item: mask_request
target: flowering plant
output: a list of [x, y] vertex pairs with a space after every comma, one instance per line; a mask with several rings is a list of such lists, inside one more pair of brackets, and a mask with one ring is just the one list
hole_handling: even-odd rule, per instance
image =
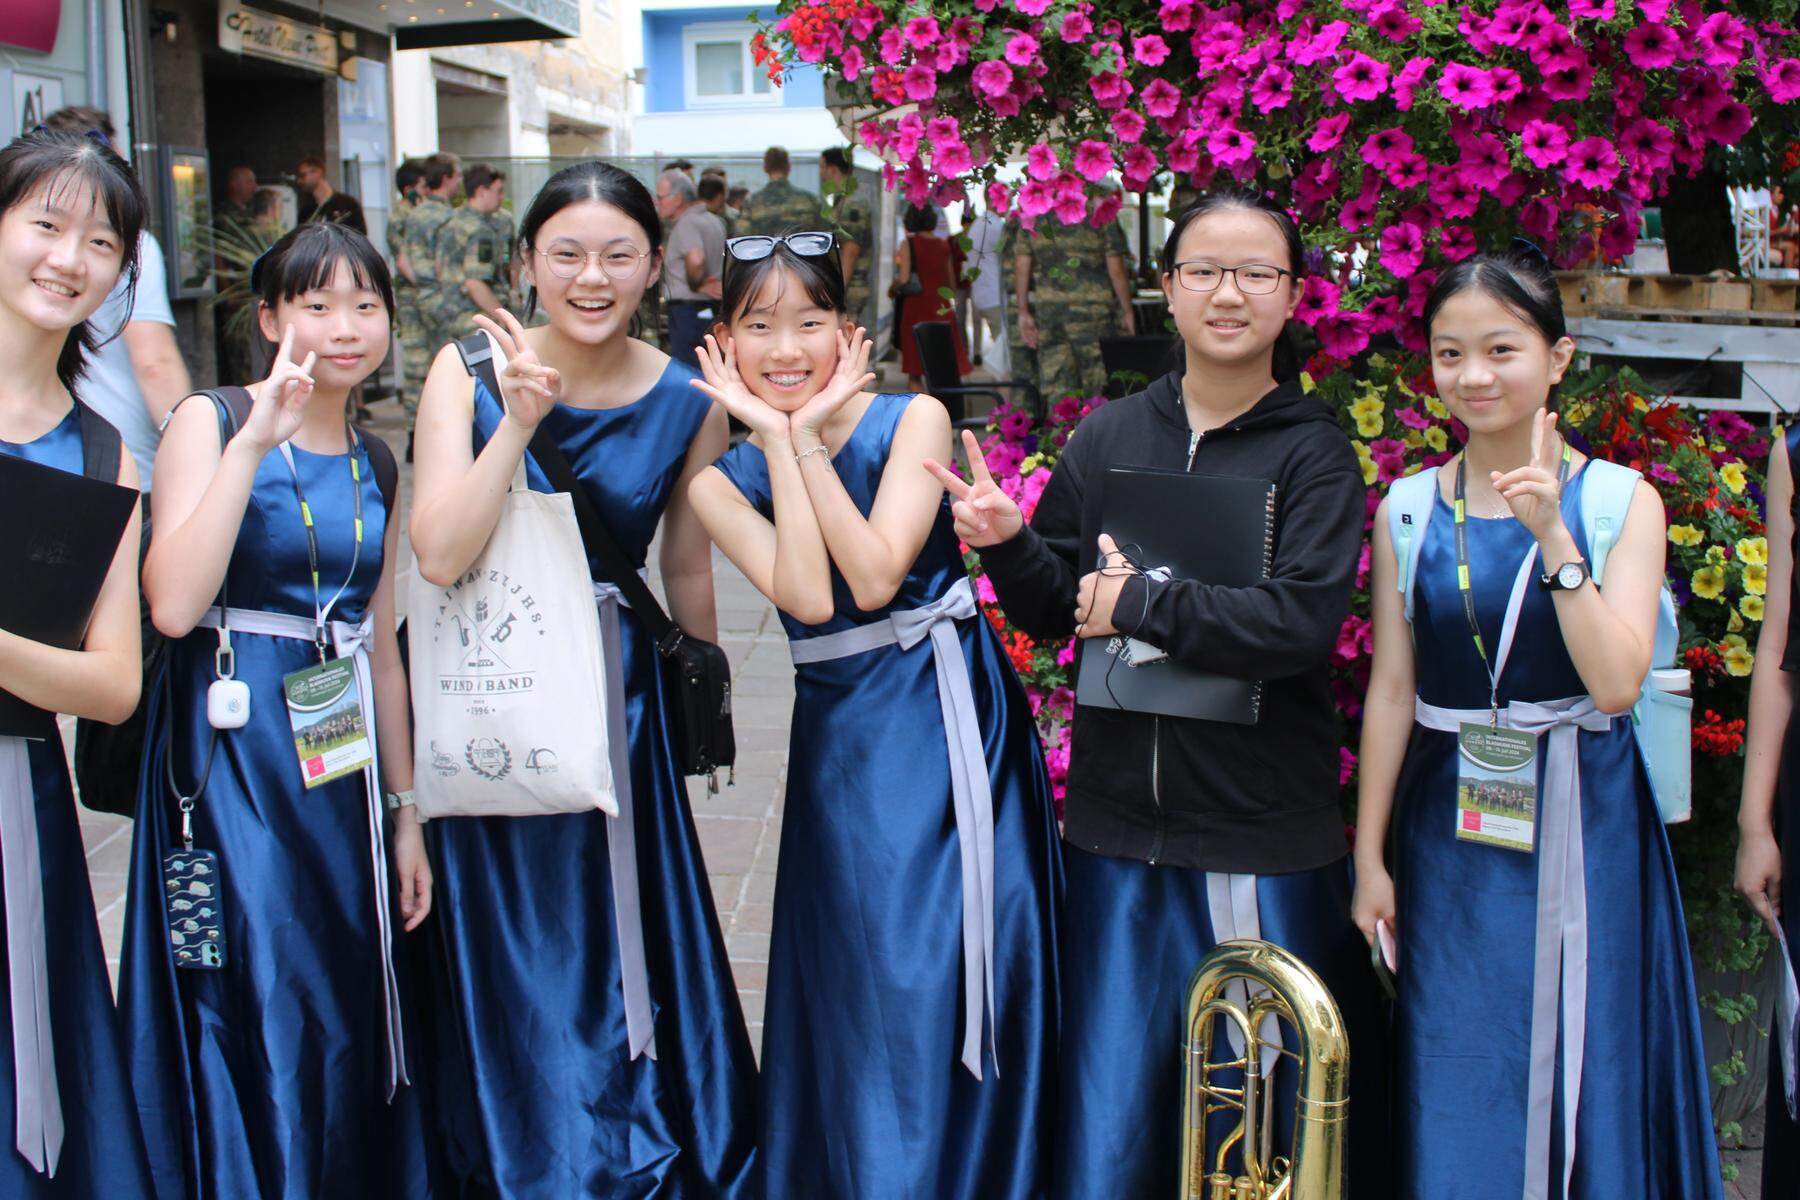
[[[1744, 140], [1761, 108], [1800, 100], [1800, 41], [1787, 19], [1763, 19], [1748, 6], [1685, 0], [1135, 0], [1102, 7], [1085, 0], [945, 0], [927, 9], [908, 0], [781, 0], [772, 38], [759, 47], [772, 74], [793, 59], [823, 66], [837, 75], [840, 93], [868, 115], [857, 128], [861, 143], [886, 159], [886, 179], [916, 203], [961, 201], [969, 184], [984, 185], [988, 207], [1032, 223], [1048, 214], [1065, 223], [1112, 221], [1123, 201], [1107, 182], [1116, 175], [1129, 191], [1229, 177], [1268, 189], [1299, 215], [1317, 270], [1300, 314], [1332, 359], [1348, 359], [1385, 332], [1409, 341], [1436, 262], [1459, 260], [1501, 236], [1524, 231], [1566, 263], [1627, 254], [1637, 241], [1639, 212], [1679, 173], [1692, 174], [1711, 150]], [[1018, 190], [998, 177], [1008, 159], [1026, 164]]]

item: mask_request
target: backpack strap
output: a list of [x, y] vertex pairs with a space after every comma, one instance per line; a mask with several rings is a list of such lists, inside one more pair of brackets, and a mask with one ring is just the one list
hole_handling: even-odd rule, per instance
[[[1800, 420], [1784, 428], [1782, 435], [1786, 445], [1791, 476], [1800, 464]], [[1790, 501], [1790, 513], [1800, 514], [1800, 489], [1796, 489], [1795, 494]]]
[[1388, 527], [1396, 558], [1396, 584], [1403, 597], [1404, 614], [1409, 623], [1412, 619], [1414, 606], [1414, 585], [1426, 530], [1436, 506], [1438, 469], [1432, 466], [1391, 483], [1386, 499]]
[[118, 483], [122, 457], [122, 438], [114, 426], [92, 408], [75, 399], [74, 404], [79, 415], [83, 452], [83, 474], [89, 478], [110, 483]]
[[[1603, 585], [1607, 560], [1623, 531], [1641, 474], [1635, 470], [1607, 460], [1590, 458], [1585, 467], [1580, 506], [1592, 576], [1597, 586]], [[1678, 636], [1678, 626], [1672, 595], [1666, 583], [1661, 587], [1652, 661], [1652, 668], [1674, 667]]]
[[370, 461], [374, 476], [386, 510], [391, 519], [396, 509], [399, 486], [398, 465], [392, 450], [386, 441], [358, 426], [358, 432]]

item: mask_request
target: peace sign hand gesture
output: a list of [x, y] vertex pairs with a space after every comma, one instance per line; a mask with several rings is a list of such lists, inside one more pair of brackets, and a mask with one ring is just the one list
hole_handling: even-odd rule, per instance
[[711, 332], [704, 336], [704, 345], [696, 349], [703, 378], [690, 381], [692, 385], [721, 405], [726, 411], [763, 439], [765, 445], [773, 441], [785, 441], [789, 438], [790, 417], [750, 391], [738, 371], [734, 340], [726, 337], [723, 347]]
[[840, 329], [837, 335], [838, 353], [834, 373], [823, 388], [790, 416], [791, 433], [797, 443], [803, 441], [810, 445], [820, 441], [825, 423], [850, 399], [877, 377], [867, 369], [872, 346], [863, 327], [852, 325], [848, 330]]
[[1558, 418], [1554, 412], [1547, 409], [1534, 417], [1531, 438], [1531, 459], [1527, 465], [1505, 473], [1491, 472], [1490, 477], [1494, 488], [1507, 502], [1518, 519], [1541, 544], [1562, 526], [1560, 505], [1562, 485], [1558, 470], [1563, 448], [1562, 439], [1556, 430]]
[[252, 407], [242, 431], [251, 445], [265, 452], [285, 442], [297, 432], [303, 423], [306, 405], [313, 392], [314, 382], [310, 373], [316, 360], [316, 353], [310, 351], [298, 365], [293, 360], [294, 327], [290, 323], [285, 329], [267, 378], [255, 386]]
[[1022, 513], [1016, 503], [995, 484], [973, 431], [964, 429], [962, 437], [972, 479], [967, 483], [953, 470], [933, 460], [926, 460], [923, 466], [943, 483], [953, 497], [952, 514], [956, 533], [967, 545], [980, 549], [1000, 544], [1017, 535], [1023, 527]]
[[494, 340], [507, 360], [497, 375], [507, 416], [527, 432], [533, 431], [559, 400], [561, 392], [560, 374], [556, 369], [543, 364], [528, 341], [524, 326], [506, 309], [496, 309], [497, 321], [479, 313], [473, 317], [474, 323]]

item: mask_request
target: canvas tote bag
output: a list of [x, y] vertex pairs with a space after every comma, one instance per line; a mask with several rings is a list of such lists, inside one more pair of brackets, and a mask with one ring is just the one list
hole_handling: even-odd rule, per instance
[[414, 713], [415, 797], [420, 817], [517, 816], [600, 810], [613, 817], [618, 813], [607, 741], [608, 713], [598, 616], [591, 581], [570, 495], [530, 491], [521, 459], [492, 534], [474, 563], [448, 587], [435, 586], [415, 571], [409, 589], [411, 691]]

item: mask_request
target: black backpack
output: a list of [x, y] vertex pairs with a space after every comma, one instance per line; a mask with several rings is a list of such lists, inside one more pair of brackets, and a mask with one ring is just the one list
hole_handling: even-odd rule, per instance
[[[164, 670], [168, 643], [151, 622], [148, 602], [139, 589], [143, 661], [140, 703], [130, 717], [117, 726], [84, 718], [76, 723], [74, 771], [78, 795], [83, 805], [93, 811], [129, 817], [135, 815], [144, 752], [149, 699]], [[117, 431], [78, 401], [83, 421], [84, 475], [116, 483], [122, 444]], [[194, 395], [206, 396], [217, 407], [222, 448], [248, 418], [254, 398], [246, 388], [233, 386], [195, 391]], [[382, 439], [358, 427], [390, 521], [394, 515], [398, 495], [398, 466], [391, 449]], [[140, 567], [150, 544], [150, 519], [146, 505], [142, 523]]]

